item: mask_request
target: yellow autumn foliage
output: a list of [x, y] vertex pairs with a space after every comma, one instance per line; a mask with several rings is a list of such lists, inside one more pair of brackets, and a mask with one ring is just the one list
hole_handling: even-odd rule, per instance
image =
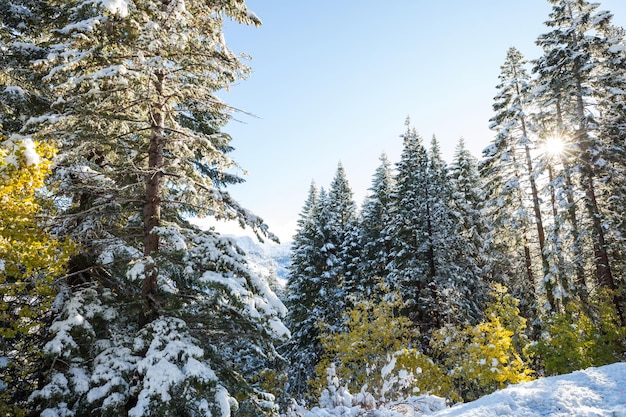
[[486, 310], [486, 320], [476, 325], [463, 328], [451, 326], [443, 327], [434, 333], [431, 345], [442, 357], [465, 400], [473, 400], [510, 384], [514, 384], [531, 380], [533, 372], [525, 360], [526, 355], [524, 342], [525, 319], [518, 314], [517, 302], [507, 291], [505, 287], [496, 284], [492, 293], [493, 300]]
[[344, 325], [347, 331], [336, 333], [322, 332], [321, 341], [324, 352], [321, 362], [316, 366], [316, 378], [309, 383], [318, 399], [327, 385], [327, 370], [334, 366], [339, 385], [347, 387], [350, 393], [368, 392], [373, 395], [376, 401], [387, 402], [415, 395], [429, 394], [438, 395], [455, 401], [458, 397], [454, 389], [451, 379], [446, 376], [446, 369], [418, 350], [410, 347], [416, 338], [411, 322], [408, 318], [394, 315], [394, 311], [398, 308], [397, 302], [389, 301], [362, 300], [344, 314]]
[[542, 332], [542, 337], [532, 346], [532, 350], [539, 360], [546, 375], [556, 375], [568, 373], [594, 366], [602, 366], [622, 360], [626, 347], [626, 327], [622, 326], [613, 302], [613, 292], [606, 290], [599, 289], [595, 299], [590, 302], [586, 312], [579, 303], [571, 302], [567, 304], [564, 312], [550, 314], [543, 319]]
[[70, 242], [57, 240], [43, 229], [39, 220], [42, 213], [44, 203], [38, 192], [44, 185], [55, 149], [49, 145], [33, 142], [28, 139], [7, 139], [0, 136], [0, 287], [2, 295], [0, 302], [0, 357], [4, 358], [4, 365], [0, 370], [0, 378], [9, 388], [0, 392], [0, 415], [8, 409], [19, 416], [19, 408], [14, 403], [20, 399], [12, 398], [16, 392], [27, 391], [32, 382], [28, 380], [31, 376], [36, 359], [41, 352], [40, 347], [33, 344], [55, 297], [54, 278], [63, 274], [66, 263], [75, 249]]
[[406, 317], [393, 317], [393, 303], [382, 302], [378, 303], [368, 300], [357, 302], [353, 309], [344, 313], [344, 324], [347, 331], [336, 333], [330, 333], [322, 326], [321, 343], [324, 351], [322, 359], [316, 368], [316, 378], [310, 382], [310, 386], [318, 397], [326, 386], [326, 370], [334, 363], [341, 381], [341, 385], [346, 385], [351, 392], [358, 392], [367, 384], [370, 389], [382, 386], [380, 372], [387, 360], [388, 355], [403, 348], [408, 342], [410, 330], [410, 322]]
[[413, 348], [405, 348], [400, 351], [393, 353], [387, 367], [392, 369], [384, 371], [385, 375], [383, 379], [383, 395], [385, 401], [406, 398], [412, 395], [435, 395], [446, 399], [452, 402], [458, 402], [461, 398], [454, 384], [453, 378], [449, 376], [445, 367], [417, 349]]

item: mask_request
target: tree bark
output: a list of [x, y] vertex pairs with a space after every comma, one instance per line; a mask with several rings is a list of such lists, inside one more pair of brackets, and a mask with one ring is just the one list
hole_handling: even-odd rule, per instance
[[[538, 189], [536, 183], [533, 171], [532, 160], [528, 144], [524, 145], [525, 151], [526, 163], [531, 189], [536, 226], [542, 266], [543, 277], [542, 282], [544, 282], [547, 300], [551, 311], [555, 311], [557, 307], [554, 292], [554, 283], [553, 279], [549, 277], [550, 270], [546, 246], [546, 242], [545, 233], [540, 205]], [[526, 124], [524, 119], [522, 119], [522, 133], [525, 138], [528, 138]]]
[[623, 310], [623, 304], [620, 296], [617, 294], [615, 282], [612, 274], [604, 232], [602, 224], [602, 216], [597, 201], [594, 183], [594, 169], [590, 155], [591, 142], [584, 113], [585, 109], [583, 98], [582, 80], [579, 75], [576, 79], [577, 94], [576, 98], [577, 108], [577, 115], [579, 122], [579, 128], [577, 133], [579, 149], [582, 165], [581, 169], [583, 186], [585, 193], [585, 204], [592, 222], [594, 262], [596, 269], [596, 275], [599, 284], [611, 292], [616, 310], [622, 324], [626, 324], [626, 314]]
[[[529, 308], [530, 319], [533, 320], [537, 317], [537, 307], [538, 303], [537, 290], [533, 270], [532, 259], [528, 235], [527, 224], [525, 217], [522, 221], [522, 235], [524, 255], [524, 264], [526, 272], [526, 280], [524, 288], [530, 290], [532, 298]], [[515, 150], [511, 143], [508, 147], [511, 151], [514, 170], [514, 175], [519, 185], [520, 176], [518, 166], [517, 158], [515, 154]], [[523, 199], [519, 189], [514, 193], [518, 201], [519, 207], [523, 207]]]
[[[148, 167], [146, 179], [146, 189], [144, 209], [144, 254], [147, 258], [153, 256], [159, 249], [159, 236], [153, 232], [155, 227], [161, 226], [161, 185], [163, 173], [163, 151], [165, 139], [164, 133], [165, 129], [165, 101], [163, 95], [165, 76], [165, 72], [161, 70], [155, 73], [156, 79], [154, 83], [158, 97], [151, 109], [151, 131], [148, 152]], [[142, 296], [146, 304], [147, 310], [141, 321], [145, 324], [155, 319], [158, 315], [158, 303], [156, 299], [158, 288], [157, 275], [159, 270], [152, 259], [145, 268], [145, 274], [142, 286]]]
[[[574, 262], [576, 277], [576, 292], [585, 304], [588, 300], [588, 291], [582, 258], [582, 247], [580, 239], [580, 235], [576, 203], [574, 198], [573, 185], [569, 165], [562, 154], [561, 156], [561, 162], [563, 166], [563, 171], [565, 179], [566, 190], [565, 191], [567, 203], [567, 211], [572, 230], [572, 235], [573, 243], [572, 248], [574, 256]], [[558, 132], [564, 131], [563, 126], [563, 118], [560, 95], [559, 95], [556, 101], [557, 118]]]

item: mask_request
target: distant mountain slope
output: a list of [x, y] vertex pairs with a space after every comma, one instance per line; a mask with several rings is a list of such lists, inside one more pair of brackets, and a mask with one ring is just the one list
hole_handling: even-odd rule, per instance
[[287, 281], [288, 271], [288, 267], [290, 263], [290, 258], [291, 242], [279, 244], [269, 242], [261, 243], [254, 238], [246, 236], [232, 236], [237, 242], [240, 248], [244, 250], [247, 255], [248, 265], [251, 270], [261, 276], [268, 278], [273, 287], [272, 277], [276, 278], [276, 284], [279, 288], [272, 288], [277, 292], [279, 296]]

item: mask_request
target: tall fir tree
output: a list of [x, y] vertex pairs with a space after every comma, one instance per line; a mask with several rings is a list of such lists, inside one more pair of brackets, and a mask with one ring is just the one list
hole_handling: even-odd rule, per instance
[[361, 278], [358, 271], [361, 255], [361, 245], [359, 229], [359, 217], [356, 204], [343, 165], [339, 163], [329, 190], [329, 207], [330, 221], [328, 230], [327, 241], [336, 251], [335, 263], [330, 265], [329, 278], [329, 289], [333, 294], [331, 298], [333, 307], [329, 306], [328, 316], [329, 324], [337, 327], [342, 320], [343, 314], [352, 305], [351, 300], [359, 297], [359, 289]]
[[427, 330], [437, 325], [434, 308], [436, 296], [432, 280], [432, 272], [429, 266], [429, 252], [431, 248], [428, 244], [427, 188], [429, 163], [427, 153], [422, 140], [415, 128], [410, 125], [410, 119], [406, 118], [406, 132], [401, 136], [403, 140], [403, 150], [399, 161], [396, 165], [395, 187], [392, 206], [392, 220], [386, 233], [392, 236], [393, 258], [387, 279], [389, 287], [398, 291], [403, 303], [403, 313], [420, 329]]
[[524, 316], [532, 320], [537, 317], [537, 309], [538, 303], [536, 253], [532, 247], [531, 231], [532, 223], [528, 203], [524, 198], [524, 175], [525, 170], [523, 150], [528, 140], [528, 130], [523, 109], [526, 100], [524, 96], [528, 78], [523, 68], [523, 57], [514, 47], [508, 50], [499, 78], [498, 93], [494, 99], [493, 109], [496, 114], [492, 117], [490, 128], [497, 133], [492, 144], [483, 151], [483, 159], [480, 166], [481, 174], [486, 183], [487, 200], [486, 211], [491, 226], [489, 242], [491, 246], [490, 252], [494, 255], [494, 278], [509, 287], [516, 298], [522, 300], [520, 307]]
[[435, 136], [433, 136], [428, 154], [429, 158], [429, 165], [427, 189], [428, 243], [431, 249], [429, 255], [429, 265], [437, 297], [435, 308], [441, 324], [465, 324], [478, 322], [482, 317], [482, 305], [486, 296], [486, 287], [482, 284], [481, 271], [472, 254], [471, 244], [463, 234], [459, 217], [453, 209], [453, 196], [454, 190], [448, 167], [441, 155], [439, 144]]
[[394, 181], [391, 163], [384, 153], [380, 158], [380, 166], [376, 169], [368, 195], [363, 202], [360, 229], [362, 248], [361, 261], [359, 267], [359, 274], [360, 278], [358, 290], [370, 296], [377, 294], [377, 282], [384, 282], [388, 273], [388, 267], [392, 259], [392, 240], [388, 233], [390, 233], [392, 206], [392, 195], [394, 188]]
[[263, 221], [239, 205], [223, 187], [242, 181], [228, 170], [236, 166], [228, 156], [231, 137], [219, 131], [229, 118], [227, 105], [216, 98], [214, 93], [247, 74], [247, 69], [225, 44], [222, 28], [225, 17], [246, 24], [261, 24], [257, 17], [240, 1], [207, 2], [191, 1], [96, 2], [78, 0], [49, 3], [55, 10], [54, 26], [42, 35], [28, 34], [49, 53], [43, 59], [34, 61], [50, 98], [47, 114], [29, 119], [23, 131], [56, 142], [60, 149], [54, 173], [61, 210], [61, 232], [78, 240], [84, 251], [71, 261], [71, 273], [61, 283], [50, 340], [43, 349], [50, 359], [49, 373], [32, 398], [33, 412], [81, 415], [122, 413], [134, 416], [161, 414], [194, 415], [228, 415], [238, 407], [243, 415], [262, 415], [276, 412], [270, 397], [256, 384], [258, 374], [276, 358], [275, 344], [289, 335], [280, 318], [286, 311], [267, 284], [248, 270], [244, 254], [232, 240], [195, 227], [186, 220], [189, 215], [236, 219], [270, 238]]
[[[613, 174], [607, 170], [611, 166], [606, 163], [609, 152], [605, 143], [599, 135], [599, 128], [602, 124], [602, 115], [596, 110], [598, 77], [603, 74], [604, 56], [612, 47], [611, 40], [606, 37], [612, 16], [609, 12], [597, 10], [600, 5], [582, 0], [551, 0], [552, 8], [549, 19], [545, 24], [553, 30], [538, 37], [537, 43], [544, 51], [543, 56], [535, 61], [534, 71], [538, 74], [539, 91], [545, 94], [539, 98], [544, 105], [548, 103], [546, 93], [554, 95], [558, 100], [552, 99], [550, 103], [558, 103], [556, 128], [570, 143], [572, 154], [570, 160], [577, 182], [589, 227], [585, 227], [586, 237], [593, 254], [593, 279], [601, 286], [611, 291], [617, 291], [607, 240], [607, 219], [601, 198], [606, 177]], [[617, 293], [614, 302], [622, 322], [626, 322], [623, 302]]]
[[[537, 243], [528, 245], [528, 250], [532, 252], [531, 257], [542, 267], [534, 269], [538, 272], [536, 297], [546, 297], [548, 310], [556, 309], [556, 294], [563, 294], [554, 290], [558, 284], [557, 274], [552, 274], [544, 225], [544, 216], [542, 212], [539, 187], [536, 179], [539, 173], [538, 169], [533, 162], [531, 152], [535, 152], [537, 139], [535, 135], [531, 135], [532, 127], [528, 114], [531, 85], [529, 76], [525, 67], [526, 63], [521, 53], [516, 48], [510, 48], [508, 52], [499, 77], [498, 94], [495, 99], [494, 108], [496, 114], [492, 119], [492, 128], [496, 130], [498, 135], [507, 136], [506, 140], [513, 159], [516, 163], [514, 174], [520, 182], [519, 186], [530, 194], [529, 217], [529, 228], [527, 232], [529, 237], [534, 228], [534, 238], [528, 240]], [[545, 304], [539, 301], [539, 305]]]
[[320, 334], [318, 324], [323, 318], [316, 315], [318, 311], [314, 308], [322, 301], [320, 295], [322, 283], [322, 276], [327, 268], [326, 259], [322, 250], [325, 244], [325, 239], [321, 232], [323, 228], [319, 225], [321, 205], [326, 198], [326, 194], [323, 189], [319, 191], [313, 181], [297, 223], [297, 229], [291, 248], [291, 259], [286, 290], [287, 295], [286, 304], [288, 311], [286, 322], [292, 333], [291, 339], [283, 348], [289, 363], [287, 390], [291, 396], [299, 400], [307, 400], [308, 382], [315, 376], [315, 367], [321, 358], [322, 348], [319, 339]]
[[609, 174], [604, 177], [608, 190], [608, 196], [603, 207], [606, 212], [607, 221], [612, 227], [608, 230], [607, 244], [613, 254], [613, 267], [618, 294], [618, 301], [623, 304], [622, 311], [626, 311], [626, 282], [623, 278], [626, 272], [626, 222], [624, 218], [622, 209], [626, 204], [626, 147], [623, 140], [626, 135], [626, 99], [622, 92], [626, 90], [626, 30], [619, 27], [607, 26], [605, 35], [607, 39], [606, 47], [602, 51], [602, 58], [603, 66], [597, 78], [596, 91], [598, 98], [598, 105], [602, 120], [599, 136], [604, 143], [607, 151], [603, 157], [607, 161]]
[[485, 198], [484, 181], [480, 176], [478, 168], [478, 161], [465, 146], [465, 142], [462, 137], [457, 144], [449, 172], [450, 184], [452, 190], [451, 201], [451, 208], [452, 214], [458, 223], [458, 233], [464, 244], [464, 248], [461, 257], [465, 265], [469, 282], [468, 289], [480, 312], [484, 309], [488, 288], [488, 284], [492, 279], [492, 273], [490, 263], [491, 255], [488, 251], [489, 247], [487, 243], [488, 235], [488, 225], [484, 215], [485, 209]]

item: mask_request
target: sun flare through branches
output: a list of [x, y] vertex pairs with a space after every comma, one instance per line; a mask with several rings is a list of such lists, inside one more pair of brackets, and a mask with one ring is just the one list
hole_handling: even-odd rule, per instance
[[544, 152], [550, 157], [557, 157], [561, 156], [565, 153], [566, 145], [564, 139], [560, 136], [551, 136], [545, 139], [544, 146]]

